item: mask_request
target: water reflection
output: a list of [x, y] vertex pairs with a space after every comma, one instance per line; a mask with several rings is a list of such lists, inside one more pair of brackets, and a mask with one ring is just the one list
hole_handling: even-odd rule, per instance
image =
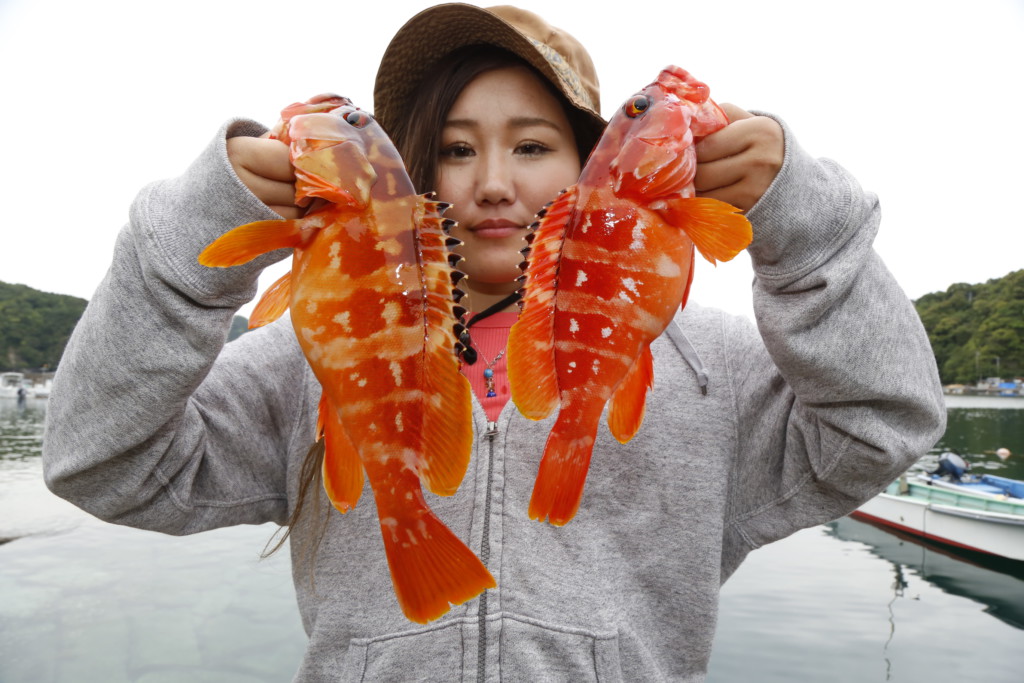
[[890, 529], [846, 517], [825, 525], [826, 533], [841, 540], [857, 542], [866, 545], [871, 553], [893, 564], [896, 575], [895, 589], [897, 598], [902, 597], [902, 589], [907, 585], [902, 573], [908, 570], [947, 593], [966, 598], [985, 605], [985, 612], [1018, 629], [1024, 629], [1024, 563], [934, 543]]

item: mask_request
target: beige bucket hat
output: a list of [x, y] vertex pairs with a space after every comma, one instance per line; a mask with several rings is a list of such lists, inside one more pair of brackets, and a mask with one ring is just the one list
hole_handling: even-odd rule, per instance
[[493, 45], [512, 52], [533, 66], [562, 92], [572, 106], [586, 114], [598, 135], [606, 123], [600, 115], [599, 85], [595, 67], [585, 48], [568, 33], [549, 24], [534, 13], [510, 6], [484, 8], [458, 3], [448, 3], [429, 8], [414, 16], [395, 35], [384, 54], [377, 75], [374, 92], [374, 116], [387, 131], [397, 123], [398, 112], [404, 111], [421, 78], [443, 57], [461, 47], [480, 44]]

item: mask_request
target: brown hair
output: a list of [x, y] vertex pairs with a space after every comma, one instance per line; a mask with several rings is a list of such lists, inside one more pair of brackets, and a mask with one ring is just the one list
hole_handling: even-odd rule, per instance
[[[596, 143], [600, 133], [587, 115], [569, 104], [562, 93], [531, 65], [511, 52], [489, 45], [472, 45], [455, 50], [440, 61], [416, 87], [411, 107], [402, 112], [394, 129], [387, 132], [404, 160], [411, 179], [418, 193], [434, 190], [440, 147], [441, 133], [450, 111], [462, 90], [475, 78], [486, 71], [513, 66], [529, 68], [549, 90], [562, 107], [573, 129], [581, 167]], [[264, 558], [280, 549], [300, 520], [312, 490], [314, 509], [319, 507], [324, 444], [322, 438], [313, 444], [304, 459], [300, 473], [299, 490], [295, 505], [283, 532], [272, 537], [263, 553]], [[308, 563], [311, 580], [314, 557], [326, 530], [328, 518], [320, 523], [310, 547], [302, 548], [299, 557]], [[328, 516], [333, 508], [327, 507]]]

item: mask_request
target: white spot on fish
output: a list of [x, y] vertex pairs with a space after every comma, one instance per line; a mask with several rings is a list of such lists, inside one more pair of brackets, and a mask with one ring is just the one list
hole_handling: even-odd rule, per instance
[[633, 240], [629, 248], [633, 250], [642, 250], [644, 247], [644, 223], [640, 220], [638, 220], [634, 225], [632, 232], [632, 238]]
[[622, 278], [622, 284], [631, 292], [639, 296], [639, 292], [637, 288], [637, 282], [632, 278]]
[[599, 371], [600, 360], [595, 358], [593, 362], [592, 368], [592, 372], [596, 375]]
[[330, 269], [336, 271], [340, 271], [340, 257], [336, 256], [331, 259], [329, 266]]
[[574, 285], [579, 286], [588, 280], [586, 273], [582, 270], [578, 271], [576, 282]]
[[398, 362], [392, 361], [389, 366], [389, 368], [394, 378], [395, 386], [402, 386], [402, 376], [401, 367]]
[[569, 331], [574, 334], [579, 331], [580, 327], [576, 319], [570, 317], [570, 324]]
[[341, 246], [339, 242], [332, 242], [329, 248], [329, 256], [333, 257], [337, 257], [339, 255]]
[[362, 378], [357, 382], [357, 387], [358, 385], [361, 389], [367, 385], [368, 381], [366, 378]]
[[401, 308], [398, 303], [392, 301], [384, 305], [381, 314], [381, 316], [388, 325], [395, 325], [399, 319], [401, 312]]
[[400, 433], [404, 431], [404, 426], [402, 418], [402, 413], [399, 411], [396, 415], [395, 422], [396, 430]]
[[347, 331], [351, 330], [350, 329], [350, 311], [345, 311], [334, 316], [333, 321]]
[[619, 294], [619, 298], [624, 300], [629, 303], [634, 303], [633, 299], [629, 297], [629, 295], [624, 291], [620, 291]]
[[311, 314], [315, 313], [318, 307], [317, 301], [312, 300], [308, 300], [306, 307], [307, 312]]
[[602, 328], [601, 332], [602, 338], [606, 338], [610, 337], [612, 333], [612, 329], [607, 327], [606, 328]]
[[569, 368], [568, 373], [571, 374], [573, 370], [577, 367], [577, 363], [575, 361], [571, 361], [568, 365]]

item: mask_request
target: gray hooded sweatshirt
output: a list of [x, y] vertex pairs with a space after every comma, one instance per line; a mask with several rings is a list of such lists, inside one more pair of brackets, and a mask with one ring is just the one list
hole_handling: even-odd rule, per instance
[[[393, 593], [370, 487], [353, 512], [335, 513], [324, 496], [291, 532], [296, 597], [310, 644], [295, 679], [304, 681], [703, 681], [712, 647], [720, 587], [752, 549], [846, 514], [881, 490], [934, 444], [944, 430], [945, 410], [933, 354], [914, 308], [871, 247], [880, 219], [878, 201], [833, 161], [809, 158], [785, 127], [785, 160], [776, 180], [748, 215], [753, 224], [753, 295], [757, 324], [691, 303], [674, 321], [686, 335], [664, 335], [653, 343], [655, 378], [644, 423], [633, 441], [619, 445], [601, 423], [579, 514], [561, 529], [527, 518], [528, 502], [551, 420], [531, 422], [510, 403], [491, 424], [478, 403], [474, 407], [475, 443], [469, 470], [456, 495], [444, 498], [427, 494], [432, 510], [483, 559], [499, 585], [424, 627], [405, 620]], [[285, 523], [296, 499], [299, 468], [314, 438], [319, 389], [286, 318], [224, 345], [234, 311], [253, 297], [261, 268], [288, 255], [282, 250], [229, 270], [199, 266], [197, 253], [225, 231], [246, 222], [277, 218], [234, 175], [226, 153], [225, 138], [264, 132], [254, 121], [229, 121], [184, 175], [144, 187], [117, 242], [112, 265], [71, 338], [52, 389], [43, 449], [46, 481], [54, 492], [107, 521], [174, 534], [189, 534], [235, 524]], [[328, 521], [323, 542], [311, 561], [307, 550], [325, 515]]]

